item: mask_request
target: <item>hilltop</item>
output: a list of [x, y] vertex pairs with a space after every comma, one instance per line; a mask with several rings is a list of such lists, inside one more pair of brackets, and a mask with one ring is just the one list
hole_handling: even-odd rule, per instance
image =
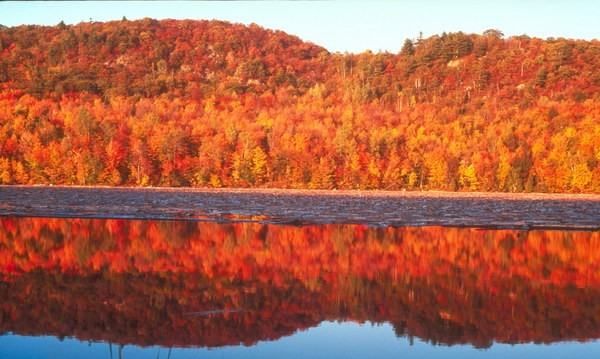
[[600, 69], [600, 41], [540, 39], [524, 36], [505, 38], [499, 30], [489, 30], [482, 34], [447, 33], [423, 39], [405, 40], [399, 54], [383, 53], [338, 54], [279, 31], [217, 21], [144, 20], [52, 26], [23, 26], [0, 29], [0, 183], [22, 183], [191, 186], [380, 189], [425, 189], [479, 191], [600, 192]]
[[266, 30], [255, 25], [247, 26], [217, 21], [185, 21], [144, 19], [140, 21], [122, 21], [103, 23], [83, 23], [73, 26], [59, 25], [54, 27], [22, 26], [4, 30], [0, 39], [5, 52], [0, 80], [13, 82], [14, 86], [37, 97], [53, 96], [58, 97], [66, 93], [78, 93], [83, 92], [105, 96], [139, 96], [151, 97], [166, 94], [195, 98], [201, 94], [255, 91], [264, 92], [266, 86], [278, 86], [290, 84], [300, 88], [311, 86], [323, 71], [316, 62], [320, 54], [327, 54], [326, 50], [279, 31]]

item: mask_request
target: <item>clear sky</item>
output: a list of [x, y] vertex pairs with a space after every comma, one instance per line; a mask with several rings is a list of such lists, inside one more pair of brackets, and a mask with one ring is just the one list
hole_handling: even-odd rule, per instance
[[92, 20], [97, 21], [118, 20], [125, 16], [130, 20], [148, 17], [159, 19], [169, 18], [180, 19], [217, 19], [243, 23], [255, 23], [268, 28], [279, 29], [325, 47], [331, 51], [358, 52], [366, 50], [398, 52], [405, 38], [416, 38], [421, 31], [425, 37], [443, 32], [458, 31], [480, 33], [487, 29], [494, 28], [501, 29], [507, 36], [524, 34], [540, 37], [558, 37], [592, 39], [600, 39], [600, 0], [411, 0], [401, 1], [304, 1], [160, 2], [0, 2], [0, 24], [11, 26], [23, 24], [37, 24], [54, 25], [62, 20], [69, 24]]

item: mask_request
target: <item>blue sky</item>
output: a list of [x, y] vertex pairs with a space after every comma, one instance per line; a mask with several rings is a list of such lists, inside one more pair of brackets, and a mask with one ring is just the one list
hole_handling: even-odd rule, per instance
[[502, 30], [506, 35], [517, 35], [526, 34], [539, 37], [558, 37], [591, 39], [600, 37], [600, 0], [505, 0], [501, 1], [481, 0], [415, 0], [411, 1], [294, 1], [182, 2], [5, 2], [0, 2], [0, 24], [11, 26], [23, 24], [37, 24], [54, 25], [63, 20], [69, 24], [91, 20], [98, 21], [117, 20], [125, 16], [131, 20], [146, 17], [184, 19], [218, 19], [249, 24], [253, 22], [268, 28], [279, 29], [325, 47], [331, 51], [361, 52], [365, 50], [398, 52], [405, 38], [416, 38], [421, 31], [424, 36], [453, 31], [459, 31], [480, 33], [486, 29], [495, 28]]

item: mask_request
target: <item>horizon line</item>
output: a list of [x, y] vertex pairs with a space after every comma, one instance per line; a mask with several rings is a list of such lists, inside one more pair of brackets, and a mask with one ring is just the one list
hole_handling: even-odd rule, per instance
[[[40, 24], [32, 23], [9, 26], [0, 23], [0, 30], [32, 26], [54, 28], [62, 24], [72, 27], [88, 24], [99, 24], [116, 23], [125, 21], [130, 22], [141, 22], [145, 20], [152, 20], [160, 22], [219, 22], [231, 25], [240, 25], [245, 27], [256, 26], [266, 31], [282, 32], [289, 36], [296, 37], [303, 42], [320, 47], [332, 54], [361, 54], [365, 53], [386, 54], [396, 54], [400, 53], [400, 48], [395, 52], [384, 49], [375, 50], [367, 48], [359, 52], [349, 51], [336, 51], [329, 49], [325, 46], [310, 40], [305, 39], [299, 35], [291, 33], [283, 29], [268, 27], [254, 22], [250, 23], [246, 23], [220, 19], [200, 19], [186, 18], [182, 19], [170, 18], [159, 19], [151, 17], [147, 17], [132, 19], [123, 16], [122, 19], [96, 20], [92, 18], [88, 21], [81, 21], [68, 23], [62, 20], [55, 24]], [[495, 28], [491, 28], [478, 32], [469, 32], [460, 30], [456, 31], [444, 31], [441, 33], [436, 33], [420, 38], [423, 40], [427, 40], [445, 35], [461, 33], [470, 36], [485, 36], [485, 32], [491, 30], [498, 31], [502, 34], [501, 39], [507, 40], [525, 37], [545, 41], [557, 41], [561, 40], [572, 41], [597, 42], [600, 41], [597, 37], [591, 39], [572, 37], [540, 37], [524, 33], [517, 35], [505, 35], [501, 29]], [[419, 37], [408, 37], [399, 42], [404, 43], [407, 39], [416, 43], [420, 40]], [[418, 36], [422, 36], [421, 32]]]

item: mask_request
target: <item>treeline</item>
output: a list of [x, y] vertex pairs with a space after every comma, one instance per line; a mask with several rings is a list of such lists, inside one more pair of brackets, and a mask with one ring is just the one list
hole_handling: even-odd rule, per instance
[[492, 29], [479, 36], [456, 33], [405, 41], [399, 53], [332, 54], [319, 47], [277, 31], [213, 21], [157, 21], [151, 19], [50, 27], [26, 26], [0, 29], [0, 184], [26, 183], [241, 187], [481, 190], [485, 191], [600, 192], [600, 42], [516, 37], [504, 39], [501, 32]]
[[176, 346], [214, 346], [252, 344], [260, 340], [275, 339], [316, 325], [325, 320], [350, 320], [392, 324], [398, 336], [414, 336], [433, 343], [462, 344], [486, 347], [495, 342], [515, 343], [598, 339], [600, 335], [600, 232], [528, 231], [430, 227], [378, 228], [358, 225], [284, 226], [249, 223], [220, 224], [204, 222], [26, 218], [1, 218], [0, 229], [0, 331], [31, 335], [75, 336], [82, 340], [107, 341], [124, 344]]

